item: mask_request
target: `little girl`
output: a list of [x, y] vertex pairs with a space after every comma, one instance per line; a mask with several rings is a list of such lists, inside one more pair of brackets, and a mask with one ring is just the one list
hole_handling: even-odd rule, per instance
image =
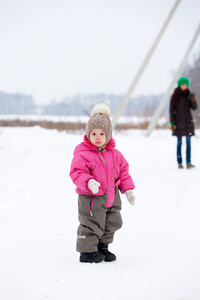
[[77, 251], [80, 252], [80, 262], [93, 262], [97, 263], [103, 261], [112, 261], [116, 260], [116, 256], [108, 250], [108, 244], [113, 242], [115, 232], [122, 227], [122, 220], [120, 212], [121, 208], [121, 201], [119, 191], [125, 194], [131, 205], [134, 205], [135, 199], [133, 192], [135, 186], [128, 170], [129, 166], [122, 154], [115, 147], [115, 142], [112, 136], [112, 125], [110, 119], [110, 109], [106, 104], [100, 103], [94, 106], [91, 113], [91, 117], [86, 126], [86, 134], [82, 143], [77, 146], [74, 151], [74, 157], [71, 164], [70, 176], [76, 186], [76, 192], [79, 194], [78, 201], [79, 220], [80, 224], [77, 231]]

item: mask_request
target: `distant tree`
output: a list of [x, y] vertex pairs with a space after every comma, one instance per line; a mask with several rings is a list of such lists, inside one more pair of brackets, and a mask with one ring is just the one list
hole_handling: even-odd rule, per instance
[[36, 104], [35, 104], [32, 96], [30, 95], [23, 94], [19, 93], [10, 94], [8, 93], [0, 92], [0, 114], [29, 114], [34, 113], [34, 112], [36, 108]]

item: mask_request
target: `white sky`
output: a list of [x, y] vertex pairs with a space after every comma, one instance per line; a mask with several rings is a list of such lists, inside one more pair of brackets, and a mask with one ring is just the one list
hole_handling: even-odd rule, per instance
[[[17, 92], [32, 94], [37, 103], [48, 103], [54, 99], [59, 100], [66, 96], [81, 93], [94, 93], [101, 92], [108, 93], [125, 94], [139, 68], [174, 4], [175, 0], [70, 0], [0, 0], [0, 91], [12, 93]], [[191, 41], [198, 26], [200, 18], [200, 0], [182, 0], [179, 5], [159, 45], [143, 75], [133, 95], [165, 92], [171, 82], [173, 74], [178, 67]], [[200, 47], [199, 37], [190, 56], [190, 61]]]

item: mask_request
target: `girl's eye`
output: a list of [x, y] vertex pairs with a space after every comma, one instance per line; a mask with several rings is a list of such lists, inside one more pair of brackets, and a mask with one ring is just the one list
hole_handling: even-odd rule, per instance
[[97, 135], [95, 134], [97, 133], [92, 133], [93, 136]]
[[104, 133], [101, 133], [101, 136], [104, 136]]

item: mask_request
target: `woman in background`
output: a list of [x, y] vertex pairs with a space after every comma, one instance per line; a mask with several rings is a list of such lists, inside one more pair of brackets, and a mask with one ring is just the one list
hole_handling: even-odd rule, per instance
[[180, 77], [177, 82], [177, 86], [174, 91], [171, 97], [170, 108], [170, 118], [172, 133], [172, 135], [177, 136], [177, 156], [178, 168], [183, 169], [182, 160], [182, 154], [181, 150], [182, 142], [182, 137], [185, 136], [186, 138], [186, 166], [188, 169], [196, 167], [191, 163], [191, 138], [194, 134], [194, 124], [191, 112], [191, 109], [196, 110], [197, 108], [197, 103], [195, 98], [195, 94], [191, 93], [189, 89], [189, 85], [190, 83], [188, 78], [184, 77]]

